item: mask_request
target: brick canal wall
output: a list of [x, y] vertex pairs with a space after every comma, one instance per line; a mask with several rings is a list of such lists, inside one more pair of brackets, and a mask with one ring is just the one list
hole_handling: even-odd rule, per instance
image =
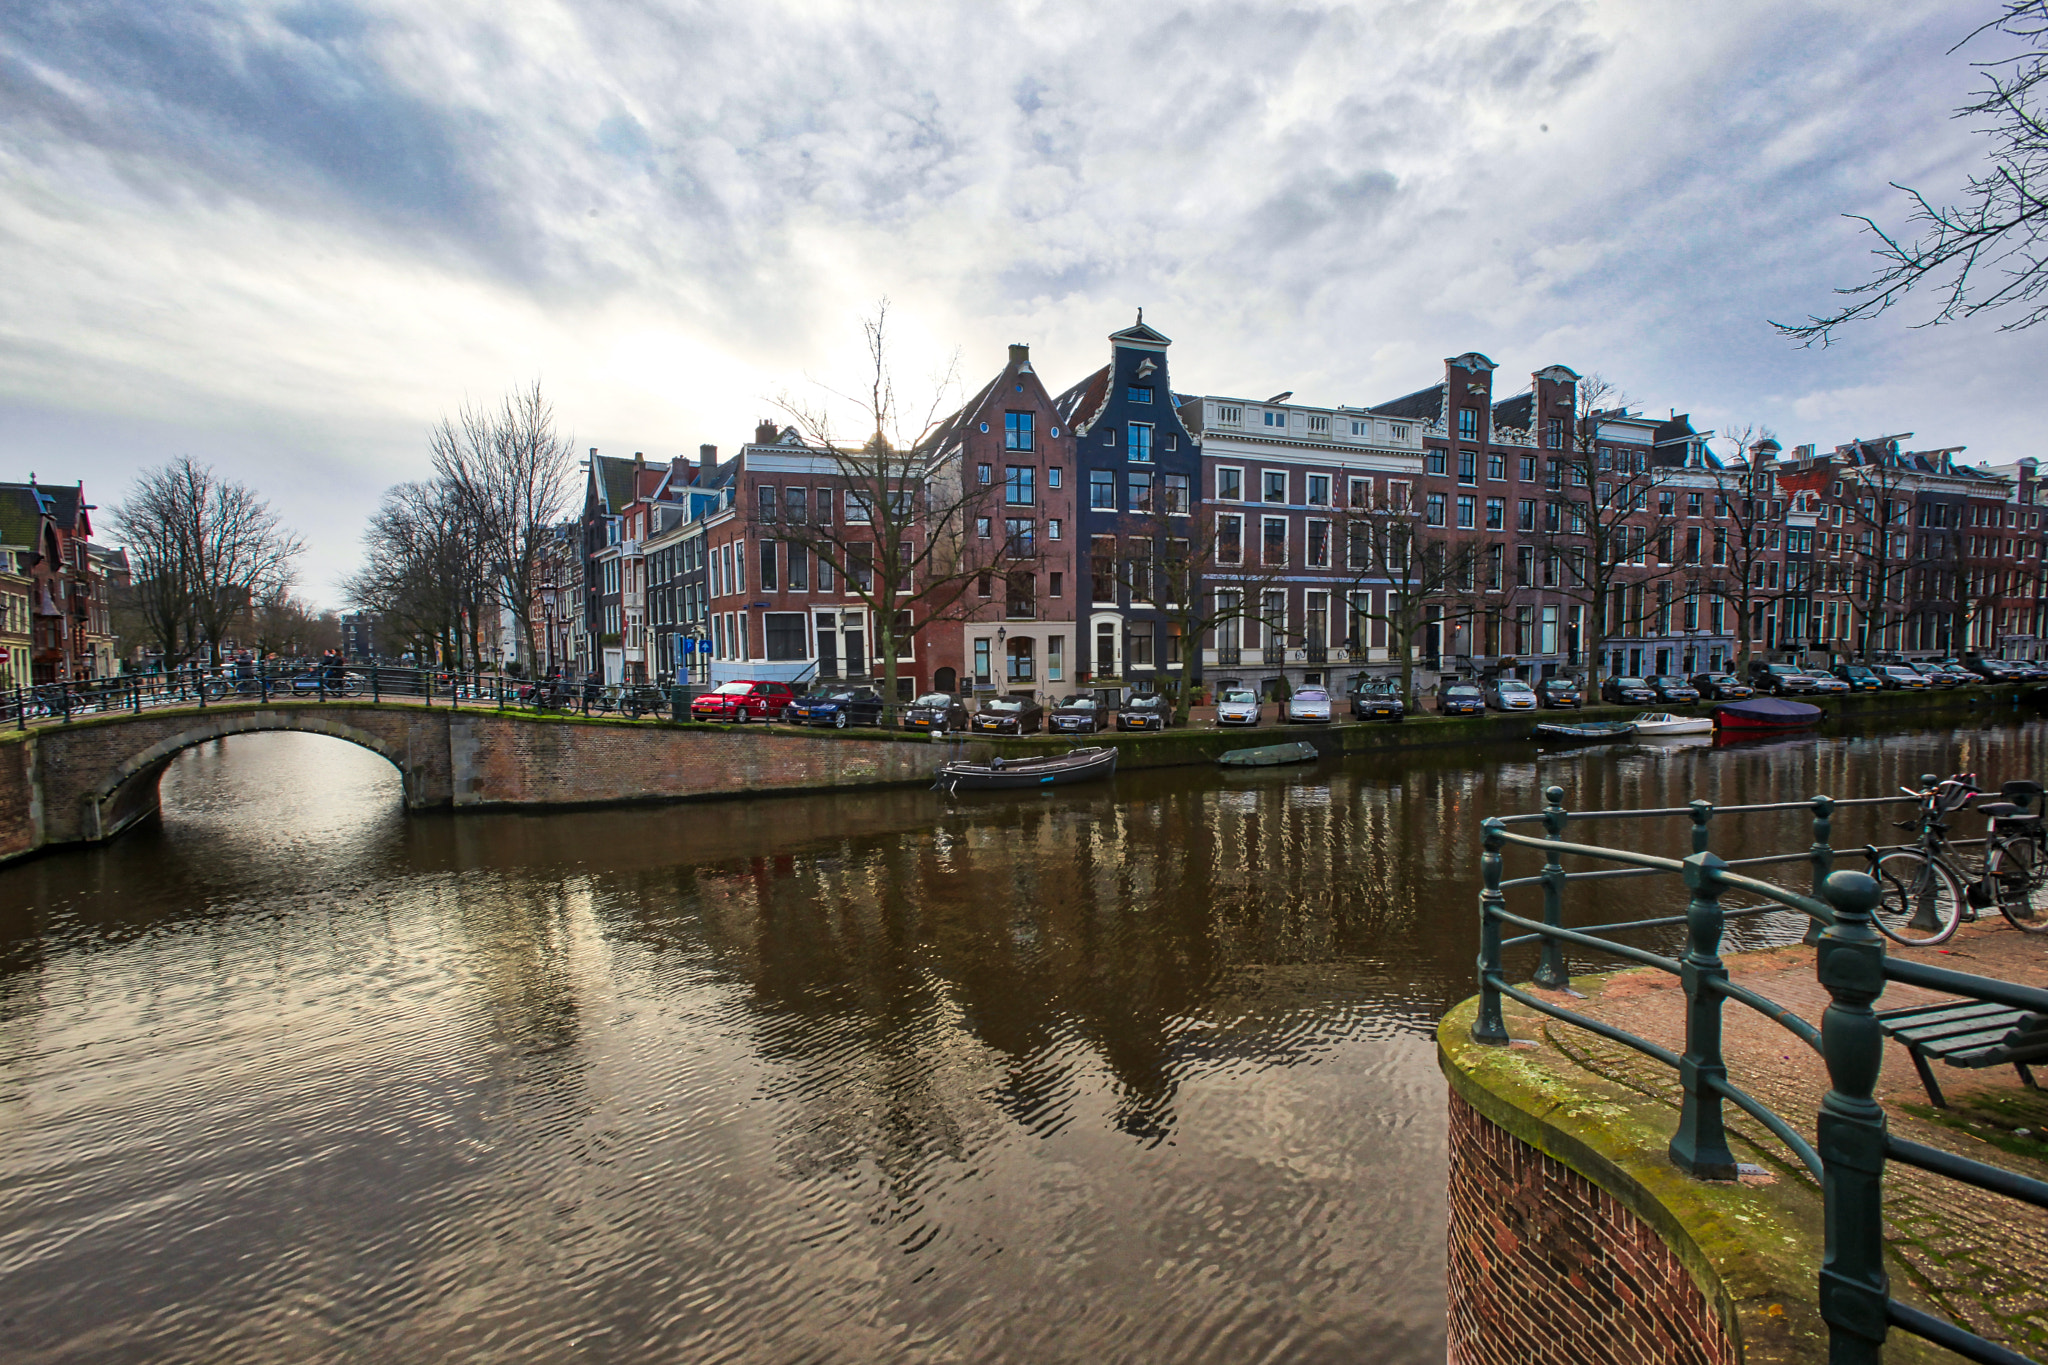
[[1449, 1099], [1449, 1360], [1455, 1365], [1603, 1365], [1609, 1362], [1669, 1362], [1673, 1365], [1734, 1365], [1742, 1358], [1715, 1309], [1663, 1238], [1615, 1195], [1481, 1116], [1454, 1092]]

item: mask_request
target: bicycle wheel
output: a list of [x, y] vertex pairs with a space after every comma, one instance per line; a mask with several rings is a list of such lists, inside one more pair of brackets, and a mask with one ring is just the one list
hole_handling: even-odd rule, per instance
[[1948, 869], [1918, 850], [1908, 849], [1887, 853], [1869, 870], [1879, 883], [1882, 896], [1873, 916], [1880, 931], [1896, 942], [1910, 946], [1929, 946], [1945, 942], [1958, 928], [1964, 892]]
[[2048, 859], [2032, 839], [2016, 839], [1994, 845], [1986, 859], [1986, 876], [1996, 895], [1999, 911], [2017, 928], [2026, 933], [2048, 933]]

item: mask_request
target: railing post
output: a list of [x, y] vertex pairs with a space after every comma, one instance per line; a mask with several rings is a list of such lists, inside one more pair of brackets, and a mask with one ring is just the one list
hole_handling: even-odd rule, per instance
[[1480, 899], [1481, 923], [1481, 950], [1477, 965], [1478, 969], [1480, 1002], [1471, 1035], [1476, 1043], [1503, 1044], [1511, 1040], [1502, 1015], [1500, 994], [1495, 983], [1502, 973], [1501, 927], [1498, 915], [1504, 908], [1504, 896], [1500, 889], [1504, 827], [1497, 818], [1490, 818], [1483, 823], [1485, 851], [1482, 858], [1483, 888]]
[[14, 689], [16, 706], [17, 730], [26, 730], [26, 710], [27, 700], [21, 688], [18, 686]]
[[67, 725], [71, 723], [71, 704], [70, 685], [68, 681], [60, 681], [56, 684], [59, 690], [59, 699], [61, 722]]
[[1823, 1100], [1817, 1123], [1817, 1149], [1823, 1168], [1825, 1249], [1818, 1289], [1821, 1315], [1829, 1326], [1830, 1365], [1879, 1365], [1887, 1329], [1888, 1276], [1884, 1263], [1882, 1183], [1888, 1137], [1886, 1116], [1872, 1094], [1882, 1066], [1884, 1038], [1871, 1004], [1883, 991], [1885, 949], [1870, 917], [1881, 896], [1876, 880], [1862, 873], [1843, 871], [1829, 875], [1823, 889], [1836, 921], [1821, 934], [1817, 954], [1818, 980], [1831, 996], [1822, 1018], [1822, 1052], [1832, 1087]]
[[[1810, 802], [1813, 808], [1812, 837], [1809, 853], [1812, 870], [1812, 893], [1816, 898], [1825, 899], [1825, 886], [1832, 869], [1833, 854], [1831, 846], [1831, 816], [1835, 804], [1832, 798], [1817, 794]], [[1820, 939], [1823, 926], [1818, 920], [1810, 920], [1802, 942], [1816, 945]]]
[[433, 675], [431, 669], [420, 670], [418, 676], [422, 679], [424, 702], [425, 707], [430, 709], [432, 705], [432, 689]]
[[205, 678], [199, 666], [195, 665], [193, 670], [194, 682], [194, 689], [197, 695], [199, 708], [204, 709], [207, 704], [205, 693]]
[[[1543, 940], [1538, 968], [1532, 979], [1535, 985], [1552, 990], [1569, 990], [1569, 976], [1562, 940], [1546, 936]], [[1547, 860], [1542, 872], [1544, 898], [1543, 913], [1544, 923], [1552, 928], [1561, 927], [1565, 872], [1554, 847], [1545, 851]], [[1543, 819], [1547, 837], [1554, 844], [1562, 838], [1570, 817], [1562, 804], [1564, 793], [1562, 786], [1551, 786], [1545, 790], [1546, 803]]]
[[1696, 854], [1709, 852], [1710, 822], [1714, 812], [1713, 803], [1703, 800], [1695, 800], [1690, 803], [1691, 834], [1692, 852]]
[[1718, 953], [1725, 921], [1719, 902], [1724, 862], [1710, 852], [1698, 852], [1685, 859], [1685, 881], [1693, 894], [1687, 910], [1688, 948], [1680, 968], [1687, 1004], [1685, 1051], [1679, 1068], [1683, 1097], [1679, 1126], [1668, 1148], [1674, 1164], [1698, 1179], [1727, 1180], [1736, 1178], [1736, 1163], [1727, 1143], [1722, 1113], [1722, 1097], [1712, 1083], [1726, 1078], [1722, 1050], [1722, 994], [1713, 987], [1729, 975]]
[[372, 664], [370, 668], [370, 679], [373, 697], [373, 703], [381, 702], [381, 695], [378, 665]]

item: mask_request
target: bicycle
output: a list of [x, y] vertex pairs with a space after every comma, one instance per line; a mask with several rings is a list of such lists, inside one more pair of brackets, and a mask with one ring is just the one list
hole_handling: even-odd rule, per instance
[[[1873, 846], [1865, 848], [1870, 874], [1880, 883], [1880, 902], [1873, 915], [1877, 926], [1886, 936], [1905, 946], [1934, 946], [1949, 940], [1962, 922], [1977, 920], [1979, 910], [1994, 904], [2016, 928], [2029, 933], [2048, 932], [2048, 848], [2043, 845], [2040, 814], [2022, 812], [2017, 802], [1988, 803], [1978, 811], [1988, 818], [1984, 860], [1973, 876], [1946, 837], [1948, 827], [1942, 817], [1968, 806], [1979, 794], [1973, 774], [1959, 774], [1937, 782], [1928, 774], [1923, 790], [1902, 789], [1920, 800], [1920, 819], [1901, 823], [1899, 827], [1920, 829], [1914, 844], [1881, 852]], [[2038, 783], [2009, 782], [2001, 793], [2037, 799], [2041, 789]]]

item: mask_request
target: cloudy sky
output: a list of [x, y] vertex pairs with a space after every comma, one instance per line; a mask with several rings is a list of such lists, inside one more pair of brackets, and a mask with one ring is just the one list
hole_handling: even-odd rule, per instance
[[1926, 306], [1897, 311], [1825, 351], [1794, 349], [1765, 324], [1825, 307], [1829, 288], [1865, 277], [1869, 250], [1843, 212], [1902, 220], [1893, 179], [1943, 193], [1959, 185], [1983, 146], [1949, 116], [1977, 79], [1948, 48], [1995, 9], [1980, 3], [1601, 0], [1397, 0], [1122, 4], [1093, 0], [655, 3], [35, 0], [0, 7], [0, 443], [7, 478], [78, 479], [105, 508], [139, 468], [187, 452], [262, 487], [307, 540], [306, 594], [333, 605], [378, 491], [421, 470], [427, 427], [444, 413], [538, 377], [579, 446], [653, 457], [741, 443], [774, 394], [858, 380], [860, 316], [890, 298], [910, 388], [957, 352], [972, 384], [1024, 340], [1055, 389], [1091, 370], [1137, 307], [1172, 338], [1176, 388], [1335, 403], [1376, 403], [1434, 381], [1443, 356], [1480, 349], [1517, 377], [1553, 362], [1606, 374], [1647, 410], [1690, 410], [1701, 427], [1768, 422], [1788, 445], [1904, 431], [1996, 461], [2037, 454], [2048, 332], [2000, 333], [1993, 322], [1915, 331]]

